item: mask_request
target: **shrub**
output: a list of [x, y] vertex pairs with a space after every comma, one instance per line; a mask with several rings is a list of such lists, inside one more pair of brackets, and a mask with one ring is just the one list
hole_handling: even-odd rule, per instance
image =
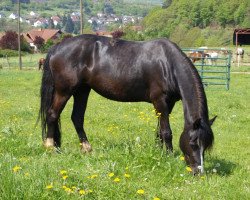
[[2, 49], [6, 49], [17, 50], [18, 48], [18, 34], [14, 31], [7, 31], [3, 37], [1, 38], [0, 42], [0, 46]]

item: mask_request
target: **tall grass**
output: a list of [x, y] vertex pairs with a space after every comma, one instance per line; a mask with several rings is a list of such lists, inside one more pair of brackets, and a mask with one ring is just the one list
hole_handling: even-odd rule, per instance
[[232, 74], [230, 91], [216, 89], [212, 86], [206, 89], [208, 101], [210, 116], [219, 115], [213, 126], [215, 137], [215, 142], [213, 150], [206, 154], [205, 168], [207, 172], [202, 176], [193, 177], [187, 170], [185, 163], [181, 160], [182, 156], [178, 146], [179, 137], [183, 128], [183, 114], [181, 102], [177, 103], [171, 115], [171, 124], [174, 136], [174, 155], [168, 155], [158, 147], [155, 141], [155, 132], [157, 121], [151, 105], [146, 103], [121, 103], [108, 100], [98, 95], [92, 91], [90, 96], [86, 113], [85, 127], [89, 140], [93, 147], [93, 152], [89, 154], [81, 154], [78, 139], [70, 119], [72, 108], [72, 100], [69, 101], [61, 117], [62, 125], [62, 147], [60, 153], [50, 150], [46, 150], [42, 145], [41, 130], [39, 126], [35, 128], [39, 107], [39, 93], [41, 74], [36, 70], [21, 71], [4, 69], [0, 71], [0, 199], [158, 199], [248, 199], [250, 195], [249, 170], [250, 163], [249, 152], [250, 111], [249, 106], [250, 93], [249, 86], [250, 75], [244, 74]]

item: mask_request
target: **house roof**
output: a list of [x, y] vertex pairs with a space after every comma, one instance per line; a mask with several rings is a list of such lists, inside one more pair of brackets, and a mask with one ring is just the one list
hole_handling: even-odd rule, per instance
[[62, 33], [61, 30], [53, 29], [34, 29], [30, 31], [25, 34], [24, 33], [24, 37], [29, 43], [34, 41], [37, 36], [38, 38], [38, 36], [44, 39], [46, 43], [49, 39], [52, 39], [57, 33], [61, 34]]

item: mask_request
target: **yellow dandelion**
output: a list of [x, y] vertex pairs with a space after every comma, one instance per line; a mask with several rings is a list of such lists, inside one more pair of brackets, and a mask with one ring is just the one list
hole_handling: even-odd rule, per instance
[[91, 174], [90, 178], [93, 179], [98, 177], [98, 175], [96, 174], [92, 175]]
[[124, 177], [129, 178], [131, 177], [131, 175], [126, 173], [125, 172]]
[[120, 178], [116, 177], [114, 180], [114, 182], [120, 182]]
[[27, 171], [24, 175], [26, 176], [30, 176], [30, 175]]
[[154, 197], [153, 200], [160, 200], [160, 198], [156, 197]]
[[72, 193], [73, 192], [71, 188], [66, 187], [64, 190], [68, 193]]
[[187, 166], [186, 169], [188, 172], [192, 172], [192, 171], [191, 167]]
[[76, 187], [74, 186], [72, 186], [72, 190], [76, 190]]
[[137, 194], [143, 195], [145, 192], [143, 189], [139, 189], [138, 191], [137, 189]]
[[52, 189], [53, 187], [52, 183], [48, 185], [47, 184], [46, 189]]
[[81, 195], [85, 195], [86, 194], [85, 190], [81, 189], [83, 190], [79, 190], [79, 194]]
[[109, 177], [113, 177], [114, 175], [114, 173], [109, 173], [108, 175]]
[[12, 171], [13, 169], [13, 173], [14, 171], [15, 173], [22, 169], [20, 166], [17, 166], [13, 167]]
[[64, 180], [65, 180], [69, 177], [66, 175], [65, 175], [61, 178]]
[[67, 171], [66, 170], [62, 170], [61, 169], [60, 174], [63, 175], [67, 174]]
[[181, 161], [184, 161], [185, 159], [184, 155], [183, 157], [182, 155], [180, 158]]
[[63, 184], [62, 188], [65, 189], [68, 187], [64, 185]]

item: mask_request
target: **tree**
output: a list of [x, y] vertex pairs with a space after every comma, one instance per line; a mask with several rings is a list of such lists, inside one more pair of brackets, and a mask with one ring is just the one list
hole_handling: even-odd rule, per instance
[[48, 25], [49, 30], [50, 29], [54, 29], [55, 27], [54, 23], [52, 19], [53, 18], [49, 18]]
[[74, 29], [74, 24], [72, 20], [70, 15], [67, 16], [67, 21], [65, 27], [65, 32], [69, 33], [73, 33]]
[[169, 7], [171, 5], [172, 1], [173, 0], [165, 0], [162, 5], [162, 8], [165, 9]]
[[2, 49], [6, 49], [17, 50], [18, 48], [18, 34], [16, 32], [12, 31], [7, 31], [3, 37], [1, 38], [0, 42], [0, 46]]
[[45, 42], [45, 41], [42, 37], [38, 36], [36, 36], [34, 42], [34, 43], [39, 50], [42, 48]]

